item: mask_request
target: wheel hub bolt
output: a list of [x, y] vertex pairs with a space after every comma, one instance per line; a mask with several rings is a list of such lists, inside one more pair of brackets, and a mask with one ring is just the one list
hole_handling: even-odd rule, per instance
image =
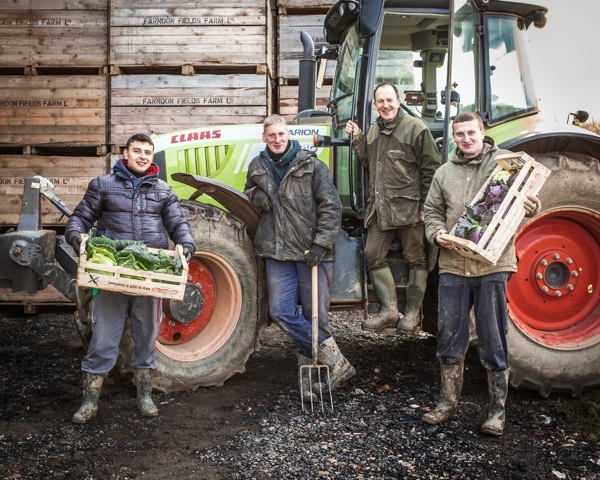
[[560, 297], [561, 296], [561, 292], [560, 291], [557, 291], [553, 294], [557, 297]]
[[542, 266], [547, 266], [547, 260], [543, 259], [541, 262]]
[[561, 256], [557, 253], [554, 253], [553, 255], [553, 259], [558, 260], [560, 257]]
[[571, 291], [575, 290], [574, 289], [573, 285], [569, 284], [567, 286], [567, 290]]
[[537, 273], [536, 275], [536, 279], [541, 280], [543, 277], [544, 276], [540, 273]]
[[549, 288], [547, 286], [543, 286], [542, 289], [543, 292], [545, 293], [549, 291]]
[[572, 264], [573, 262], [574, 261], [570, 258], [567, 258], [566, 261], [567, 264]]
[[577, 271], [573, 271], [571, 275], [574, 277], [578, 277], [578, 273]]

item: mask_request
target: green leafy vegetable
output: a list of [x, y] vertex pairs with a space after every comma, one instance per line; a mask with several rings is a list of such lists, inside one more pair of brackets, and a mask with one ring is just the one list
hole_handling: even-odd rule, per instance
[[[89, 238], [86, 245], [87, 255], [87, 260], [94, 263], [119, 266], [137, 270], [180, 275], [182, 269], [181, 260], [175, 261], [163, 250], [159, 250], [157, 255], [149, 251], [147, 246], [142, 241], [114, 240], [103, 236]], [[143, 277], [134, 277], [130, 277], [143, 280]]]

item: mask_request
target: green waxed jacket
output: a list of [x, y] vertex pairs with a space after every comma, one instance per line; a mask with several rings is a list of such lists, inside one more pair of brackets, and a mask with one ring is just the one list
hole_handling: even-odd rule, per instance
[[[425, 232], [427, 240], [433, 245], [437, 245], [435, 238], [440, 229], [450, 232], [464, 211], [464, 204], [472, 201], [493, 171], [497, 165], [495, 159], [498, 154], [510, 153], [506, 150], [500, 150], [489, 136], [484, 138], [484, 150], [476, 157], [472, 159], [465, 159], [461, 153], [455, 153], [450, 161], [439, 168], [436, 172], [425, 203]], [[440, 254], [438, 263], [440, 273], [449, 273], [462, 276], [481, 276], [499, 272], [516, 272], [516, 260], [514, 243], [512, 239], [495, 265], [489, 265], [481, 261], [460, 256], [455, 250], [440, 248]]]
[[368, 205], [365, 215], [365, 226], [369, 226], [376, 213], [379, 230], [383, 231], [416, 224], [420, 222], [419, 215], [425, 201], [434, 173], [441, 163], [440, 153], [430, 132], [422, 121], [400, 111], [395, 119], [385, 127], [380, 116], [365, 135], [361, 132], [354, 135], [353, 144], [359, 160], [369, 171], [369, 194]]

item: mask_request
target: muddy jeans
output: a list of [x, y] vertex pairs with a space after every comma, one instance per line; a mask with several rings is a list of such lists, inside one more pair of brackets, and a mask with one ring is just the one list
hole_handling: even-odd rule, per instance
[[[311, 339], [312, 325], [311, 278], [311, 269], [304, 262], [284, 261], [265, 259], [269, 305], [269, 314], [271, 318], [296, 344], [304, 356], [312, 357]], [[333, 273], [333, 262], [324, 261], [318, 265], [318, 283], [319, 309], [318, 315], [319, 327], [319, 344], [331, 336], [328, 315], [330, 300], [330, 291]], [[298, 308], [299, 302], [302, 307], [301, 313]]]
[[158, 298], [139, 296], [131, 296], [120, 293], [101, 290], [94, 300], [92, 314], [92, 337], [87, 353], [82, 362], [82, 370], [89, 373], [98, 374], [107, 374], [115, 365], [118, 357], [121, 338], [124, 330], [126, 316], [129, 315], [131, 336], [134, 343], [131, 361], [132, 368], [144, 368], [155, 369], [155, 345], [159, 330], [161, 318], [161, 302]]
[[506, 293], [506, 286], [509, 276], [508, 272], [501, 272], [478, 277], [467, 277], [446, 273], [440, 275], [438, 302], [437, 358], [442, 364], [451, 365], [463, 361], [469, 346], [469, 316], [471, 307], [474, 307], [480, 361], [487, 370], [495, 372], [503, 371], [508, 368], [508, 353], [506, 336], [508, 329], [508, 319]]

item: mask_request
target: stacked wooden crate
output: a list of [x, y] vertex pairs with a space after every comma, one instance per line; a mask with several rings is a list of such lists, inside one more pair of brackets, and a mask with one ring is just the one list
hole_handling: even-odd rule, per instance
[[[0, 136], [0, 194], [5, 200], [0, 207], [0, 225], [16, 225], [20, 212], [24, 177], [38, 175], [48, 177], [55, 185], [55, 194], [72, 209], [80, 200], [90, 179], [106, 171], [107, 76], [106, 69], [107, 0], [12, 0], [0, 3]], [[43, 225], [62, 225], [67, 221], [53, 205], [43, 201]]]
[[[326, 12], [333, 4], [334, 0], [278, 0], [277, 60], [278, 108], [279, 113], [288, 119], [293, 118], [298, 112], [298, 90], [299, 62], [302, 58], [304, 49], [300, 37], [301, 32], [304, 31], [310, 35], [314, 42], [316, 52], [327, 43], [323, 31], [323, 26]], [[331, 83], [335, 69], [335, 61], [329, 60], [327, 66], [322, 87], [317, 89], [315, 99], [316, 109], [327, 110], [331, 87]]]
[[206, 125], [219, 125], [261, 122], [270, 112], [272, 55], [271, 14], [267, 0], [188, 1], [154, 0], [111, 0], [109, 41], [111, 118], [110, 137], [113, 153], [117, 153], [131, 134], [139, 131], [155, 134]]

